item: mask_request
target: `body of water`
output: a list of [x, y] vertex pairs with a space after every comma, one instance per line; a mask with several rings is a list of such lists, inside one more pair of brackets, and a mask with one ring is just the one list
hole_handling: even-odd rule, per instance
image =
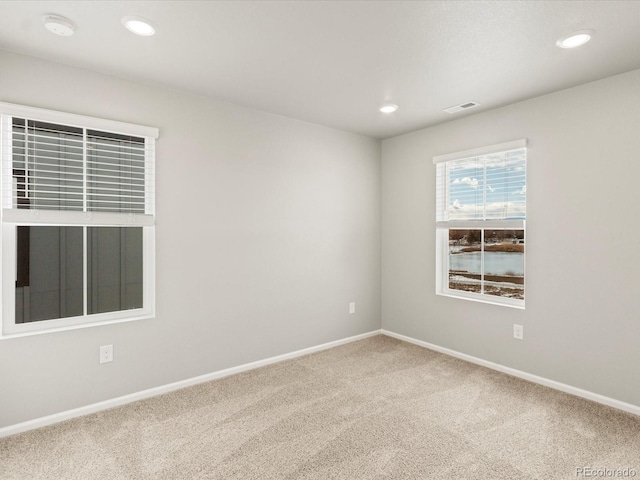
[[[484, 252], [485, 264], [485, 274], [492, 275], [503, 275], [507, 273], [520, 276], [524, 276], [524, 254], [515, 252], [510, 253], [504, 252]], [[455, 270], [466, 271], [472, 273], [481, 273], [481, 252], [469, 252], [465, 253], [449, 254], [450, 270]]]

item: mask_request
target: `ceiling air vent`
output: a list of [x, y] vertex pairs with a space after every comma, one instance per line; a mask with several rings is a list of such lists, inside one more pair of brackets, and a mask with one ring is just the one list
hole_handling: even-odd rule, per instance
[[478, 106], [479, 106], [479, 104], [475, 102], [467, 102], [462, 104], [447, 108], [442, 111], [452, 114]]

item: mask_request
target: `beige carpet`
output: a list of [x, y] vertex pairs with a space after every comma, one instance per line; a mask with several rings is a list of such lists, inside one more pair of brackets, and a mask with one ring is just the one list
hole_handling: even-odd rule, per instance
[[640, 479], [640, 418], [383, 336], [377, 336], [351, 344], [4, 439], [0, 439], [0, 478], [5, 479], [358, 479], [579, 479], [577, 468], [635, 469]]

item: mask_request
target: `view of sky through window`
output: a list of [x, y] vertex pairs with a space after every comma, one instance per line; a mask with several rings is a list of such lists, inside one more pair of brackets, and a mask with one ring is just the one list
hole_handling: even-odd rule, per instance
[[447, 210], [448, 220], [459, 220], [524, 219], [525, 215], [526, 182], [525, 169], [526, 150], [522, 148], [505, 152], [455, 161], [448, 165], [448, 197]]

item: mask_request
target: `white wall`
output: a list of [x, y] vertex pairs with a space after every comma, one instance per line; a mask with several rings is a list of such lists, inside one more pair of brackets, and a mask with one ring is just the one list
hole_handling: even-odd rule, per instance
[[[157, 319], [13, 339], [0, 340], [0, 427], [308, 347], [380, 328], [380, 141], [149, 85], [136, 83], [0, 51], [0, 101], [10, 102], [159, 127], [157, 150]], [[98, 365], [98, 346], [113, 343], [115, 362]], [[348, 302], [357, 301], [357, 314], [348, 315]]]
[[[401, 334], [640, 406], [638, 370], [640, 363], [640, 258], [638, 216], [640, 165], [640, 71], [635, 71], [383, 141], [382, 148], [382, 172], [383, 328]], [[526, 256], [526, 307], [524, 311], [439, 296], [435, 296], [435, 172], [432, 156], [524, 138], [528, 139], [527, 231]], [[524, 324], [525, 341], [512, 339], [512, 323]]]

